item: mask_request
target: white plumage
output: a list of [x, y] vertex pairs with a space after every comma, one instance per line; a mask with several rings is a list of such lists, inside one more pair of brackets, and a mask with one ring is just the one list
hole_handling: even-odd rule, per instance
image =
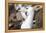
[[[22, 4], [19, 4], [18, 8], [17, 6], [16, 9], [20, 8], [20, 10], [18, 11], [20, 11], [22, 16], [25, 20], [26, 21], [22, 21], [21, 29], [23, 29], [28, 28], [28, 29], [32, 28], [33, 24], [33, 20], [34, 14], [34, 10], [38, 10], [39, 8], [38, 9], [36, 5], [36, 7], [31, 7], [31, 5], [27, 5], [26, 7], [23, 6], [22, 8]], [[24, 13], [27, 12], [27, 15]], [[27, 9], [26, 10], [26, 8], [27, 8]]]
[[25, 21], [22, 22], [21, 29], [29, 28], [27, 29], [32, 28], [33, 20], [34, 11], [32, 7], [30, 6], [26, 7], [29, 9], [26, 9], [27, 15], [29, 16], [26, 16], [25, 12], [22, 11], [21, 13], [23, 17], [24, 19], [25, 17]]

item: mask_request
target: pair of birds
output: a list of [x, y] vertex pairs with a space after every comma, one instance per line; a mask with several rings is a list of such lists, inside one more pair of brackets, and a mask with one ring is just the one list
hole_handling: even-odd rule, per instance
[[26, 20], [22, 21], [21, 28], [22, 29], [31, 29], [33, 25], [33, 21], [34, 13], [34, 9], [36, 12], [41, 8], [36, 8], [39, 6], [35, 6], [33, 7], [30, 5], [22, 6], [22, 4], [18, 4], [18, 5], [17, 7], [15, 3], [15, 9], [19, 11], [24, 19]]
[[[34, 9], [36, 11], [39, 10], [40, 8], [37, 8], [37, 6], [33, 7], [31, 5], [28, 5], [25, 7], [25, 6], [22, 6], [22, 4], [19, 4], [18, 6], [15, 7], [16, 10], [20, 11], [22, 16], [25, 19], [25, 21], [22, 21], [21, 29], [31, 29], [33, 25]], [[20, 9], [19, 8], [20, 8]], [[19, 10], [18, 9], [19, 9]]]

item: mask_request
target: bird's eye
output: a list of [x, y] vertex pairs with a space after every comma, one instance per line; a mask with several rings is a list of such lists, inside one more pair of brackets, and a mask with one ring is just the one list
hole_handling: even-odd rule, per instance
[[27, 15], [27, 12], [24, 13]]
[[20, 8], [17, 9], [20, 10]]
[[12, 17], [15, 19], [16, 19], [16, 16]]
[[32, 23], [35, 24], [35, 22]]

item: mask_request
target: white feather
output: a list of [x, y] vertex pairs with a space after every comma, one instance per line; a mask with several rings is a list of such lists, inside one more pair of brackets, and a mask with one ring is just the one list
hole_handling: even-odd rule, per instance
[[25, 21], [22, 22], [21, 29], [30, 28], [32, 28], [33, 20], [34, 11], [32, 7], [30, 7], [32, 6], [28, 7], [27, 12], [28, 16], [27, 17], [23, 15], [26, 15], [22, 13], [23, 17], [26, 17]]

